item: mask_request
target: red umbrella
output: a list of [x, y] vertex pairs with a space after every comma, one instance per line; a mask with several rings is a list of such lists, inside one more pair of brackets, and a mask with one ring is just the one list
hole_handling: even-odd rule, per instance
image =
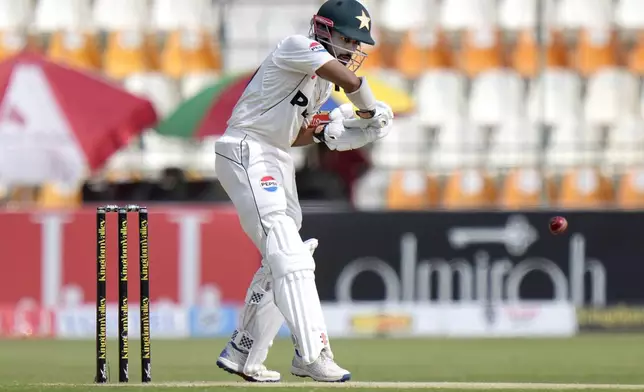
[[37, 183], [53, 179], [71, 181], [86, 174], [87, 169], [94, 170], [102, 167], [109, 157], [127, 144], [131, 139], [156, 123], [157, 115], [150, 102], [129, 93], [119, 86], [98, 76], [53, 62], [38, 54], [23, 53], [0, 63], [0, 180], [22, 183]]

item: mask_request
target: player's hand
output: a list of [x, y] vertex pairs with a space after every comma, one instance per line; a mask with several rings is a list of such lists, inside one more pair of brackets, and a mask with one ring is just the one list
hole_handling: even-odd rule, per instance
[[354, 117], [353, 108], [352, 104], [348, 103], [340, 106], [330, 112], [328, 117], [329, 123], [319, 126], [316, 130], [314, 135], [317, 142], [332, 143], [340, 137], [345, 132], [345, 128], [343, 122], [345, 119]]
[[331, 111], [329, 116], [330, 122], [325, 126], [323, 131], [324, 135], [324, 139], [327, 143], [331, 142], [332, 144], [335, 140], [339, 139], [346, 130], [343, 122], [347, 117], [347, 115], [352, 116], [353, 107], [348, 108], [343, 105]]
[[348, 104], [335, 109], [330, 115], [331, 122], [325, 126], [323, 131], [316, 138], [318, 142], [324, 142], [331, 150], [344, 151], [360, 148], [368, 144], [386, 136], [391, 128], [391, 122], [387, 125], [383, 127], [377, 126], [368, 126], [364, 128], [347, 128], [344, 123], [349, 119], [355, 117], [352, 105]]
[[329, 119], [331, 122], [335, 121], [339, 121], [343, 122], [343, 121], [348, 119], [355, 118], [356, 116], [353, 110], [353, 104], [349, 103], [346, 103], [341, 105], [332, 111], [329, 115]]
[[361, 112], [356, 112], [357, 116], [353, 116], [345, 120], [344, 124], [346, 128], [358, 128], [365, 129], [369, 127], [383, 128], [390, 125], [394, 118], [393, 112], [389, 105], [379, 100], [376, 104], [375, 112], [373, 116], [369, 118], [361, 117]]

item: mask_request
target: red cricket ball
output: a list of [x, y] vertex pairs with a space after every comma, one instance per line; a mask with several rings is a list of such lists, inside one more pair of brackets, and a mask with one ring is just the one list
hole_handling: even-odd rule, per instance
[[550, 232], [555, 235], [557, 235], [561, 234], [565, 232], [568, 226], [568, 222], [565, 218], [560, 216], [557, 216], [550, 219], [549, 226]]

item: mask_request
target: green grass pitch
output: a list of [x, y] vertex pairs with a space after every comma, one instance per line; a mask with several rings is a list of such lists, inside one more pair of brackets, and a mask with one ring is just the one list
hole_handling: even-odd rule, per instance
[[95, 345], [93, 341], [58, 341], [24, 340], [0, 341], [0, 390], [9, 392], [114, 390], [139, 391], [225, 391], [237, 392], [261, 390], [268, 392], [347, 390], [373, 390], [387, 392], [410, 390], [488, 391], [495, 390], [515, 391], [528, 390], [558, 391], [563, 390], [591, 390], [595, 391], [634, 390], [644, 391], [644, 335], [584, 335], [568, 339], [376, 339], [334, 340], [332, 344], [338, 362], [353, 372], [353, 381], [346, 384], [321, 384], [304, 381], [288, 374], [293, 349], [288, 339], [276, 342], [266, 363], [270, 367], [283, 373], [282, 384], [255, 384], [245, 383], [217, 368], [215, 362], [224, 340], [186, 340], [178, 341], [152, 340], [152, 384], [143, 386], [139, 383], [140, 373], [138, 341], [130, 340], [130, 384], [117, 385], [116, 340], [110, 340], [108, 347], [111, 385], [93, 386]]

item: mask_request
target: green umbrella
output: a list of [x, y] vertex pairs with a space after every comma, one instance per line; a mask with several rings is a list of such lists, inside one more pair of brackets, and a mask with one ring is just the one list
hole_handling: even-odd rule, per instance
[[203, 138], [203, 137], [223, 134], [226, 128], [226, 124], [238, 100], [252, 77], [253, 73], [245, 73], [225, 76], [193, 97], [185, 101], [172, 113], [155, 127], [156, 131], [162, 135], [186, 138]]

